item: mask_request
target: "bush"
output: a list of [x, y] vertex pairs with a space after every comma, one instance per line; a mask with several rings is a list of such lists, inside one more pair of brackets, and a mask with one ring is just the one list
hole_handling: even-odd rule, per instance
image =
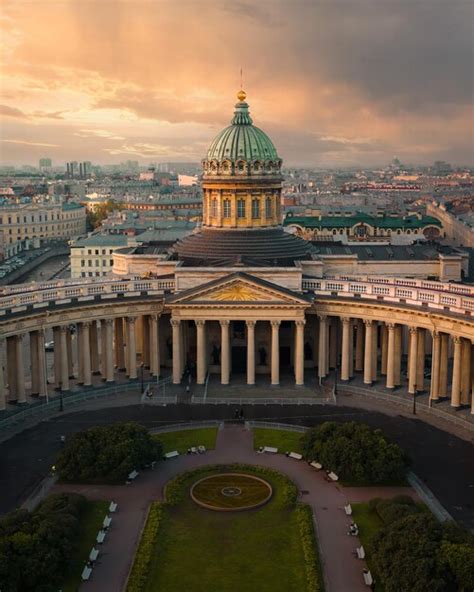
[[140, 592], [144, 590], [147, 582], [150, 565], [157, 540], [159, 529], [163, 519], [163, 505], [159, 502], [152, 502], [145, 525], [135, 557], [132, 569], [127, 584], [127, 592]]
[[409, 515], [416, 514], [421, 512], [420, 508], [407, 496], [406, 496], [412, 503], [406, 503], [404, 499], [405, 496], [399, 496], [398, 499], [394, 498], [390, 500], [379, 500], [374, 509], [385, 524], [388, 525]]
[[333, 422], [326, 422], [306, 432], [302, 438], [302, 445], [305, 458], [309, 460], [317, 460], [325, 466], [335, 472], [344, 480], [356, 484], [378, 484], [390, 482], [400, 482], [405, 478], [407, 467], [406, 459], [398, 445], [388, 442], [380, 429], [373, 430], [367, 425], [354, 422], [339, 423]]
[[63, 494], [50, 495], [31, 513], [24, 510], [16, 511], [6, 515], [0, 522], [0, 589], [4, 592], [46, 592], [57, 590], [65, 575], [74, 550], [75, 541], [79, 528], [80, 517], [86, 503], [86, 499], [78, 494]]
[[162, 457], [162, 445], [149, 434], [146, 428], [135, 423], [118, 423], [110, 426], [98, 426], [77, 433], [69, 440], [58, 458], [56, 466], [60, 479], [64, 481], [117, 483], [125, 480], [127, 476], [132, 470], [141, 468]]
[[323, 589], [321, 567], [319, 563], [319, 557], [314, 530], [312, 512], [310, 507], [305, 504], [299, 504], [296, 509], [297, 520], [300, 532], [306, 571], [307, 588], [308, 592], [318, 592]]

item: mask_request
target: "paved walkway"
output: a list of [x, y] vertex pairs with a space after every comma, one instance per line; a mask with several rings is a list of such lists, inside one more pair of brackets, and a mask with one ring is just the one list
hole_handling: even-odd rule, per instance
[[357, 559], [352, 555], [359, 543], [358, 539], [346, 535], [351, 519], [344, 514], [343, 506], [352, 501], [367, 501], [374, 497], [389, 497], [402, 493], [416, 496], [411, 488], [344, 488], [338, 484], [325, 482], [324, 473], [316, 472], [304, 462], [292, 460], [283, 455], [269, 455], [257, 454], [253, 449], [252, 432], [241, 425], [231, 425], [219, 430], [215, 449], [201, 456], [187, 455], [160, 464], [156, 470], [142, 473], [137, 481], [129, 486], [86, 486], [56, 485], [52, 491], [77, 491], [92, 499], [103, 499], [116, 501], [119, 505], [118, 513], [113, 517], [111, 528], [99, 556], [100, 561], [94, 570], [91, 581], [82, 585], [81, 592], [121, 592], [124, 587], [150, 502], [162, 498], [164, 484], [181, 472], [203, 465], [236, 462], [269, 467], [287, 474], [297, 486], [300, 492], [300, 499], [312, 507], [316, 523], [327, 592], [365, 592], [366, 588], [363, 581], [362, 571], [366, 563]]

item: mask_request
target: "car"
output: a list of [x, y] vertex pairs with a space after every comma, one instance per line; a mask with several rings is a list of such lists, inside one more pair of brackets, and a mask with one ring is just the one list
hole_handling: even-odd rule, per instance
[[54, 351], [54, 341], [47, 341], [49, 342], [45, 342], [45, 351], [49, 352]]

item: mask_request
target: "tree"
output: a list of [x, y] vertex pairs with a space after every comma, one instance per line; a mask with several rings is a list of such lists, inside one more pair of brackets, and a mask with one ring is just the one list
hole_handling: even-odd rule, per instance
[[439, 557], [440, 561], [449, 568], [460, 589], [469, 591], [474, 589], [474, 546], [467, 543], [457, 544], [444, 541], [441, 546]]

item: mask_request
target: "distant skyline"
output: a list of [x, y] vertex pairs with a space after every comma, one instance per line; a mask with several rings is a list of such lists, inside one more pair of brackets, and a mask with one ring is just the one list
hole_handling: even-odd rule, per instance
[[474, 162], [473, 98], [474, 6], [470, 0], [341, 0], [303, 1], [268, 0], [259, 2], [208, 0], [190, 1], [102, 0], [4, 0], [0, 16], [1, 35], [0, 160], [2, 164], [37, 164], [40, 157], [50, 157], [56, 165], [69, 160], [90, 160], [101, 165], [136, 159], [142, 164], [167, 161], [200, 161], [216, 133], [231, 120], [242, 68], [253, 122], [271, 136], [286, 166], [338, 167], [387, 164], [395, 155], [403, 162], [426, 165], [438, 159], [467, 166]]

